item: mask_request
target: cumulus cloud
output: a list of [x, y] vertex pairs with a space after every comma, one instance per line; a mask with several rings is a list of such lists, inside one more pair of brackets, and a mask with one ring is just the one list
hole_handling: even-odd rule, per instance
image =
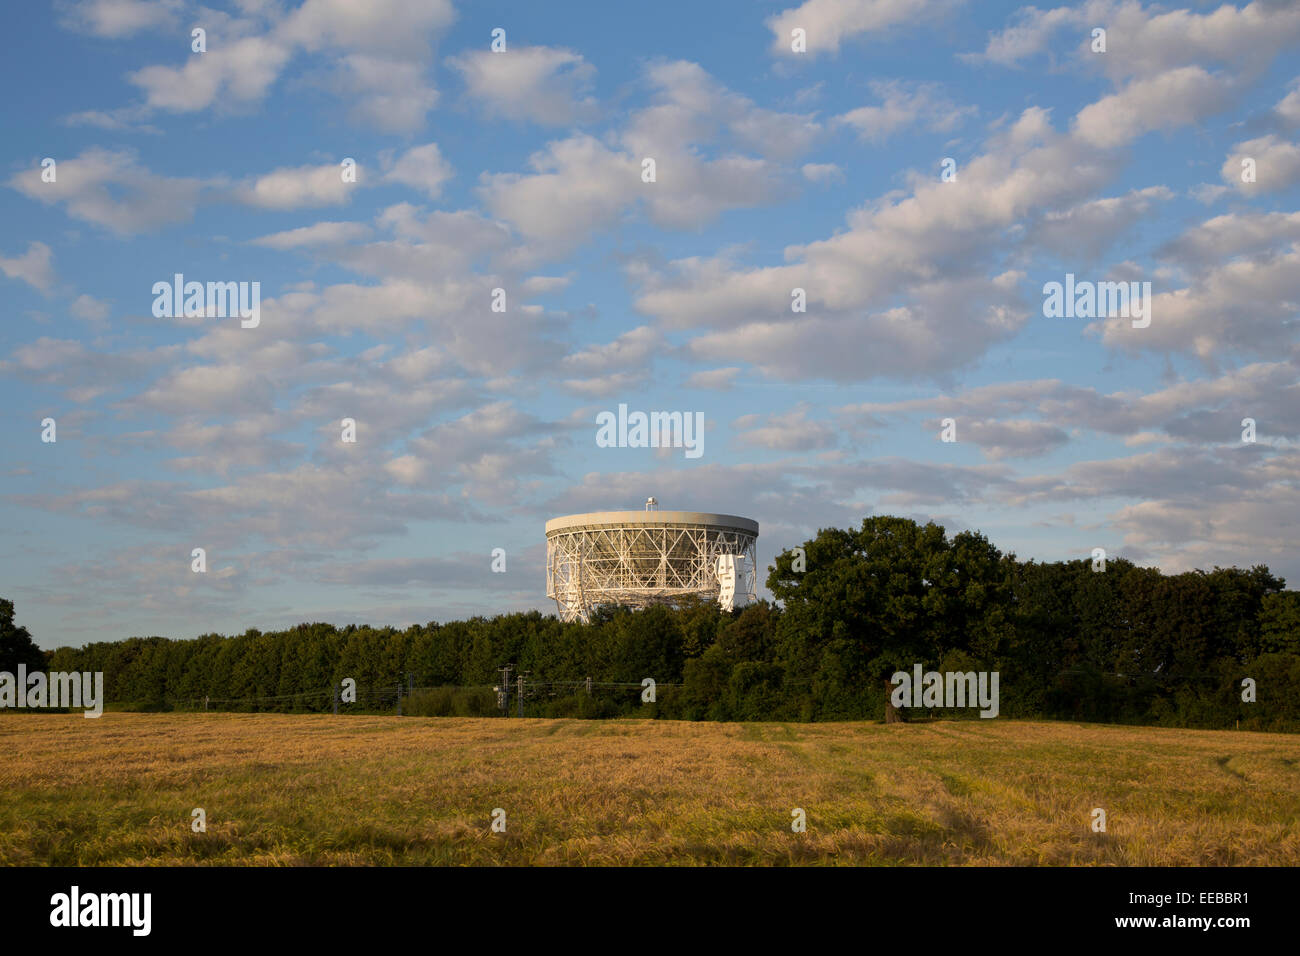
[[191, 220], [205, 184], [195, 178], [169, 177], [153, 173], [139, 163], [133, 151], [89, 148], [78, 156], [58, 162], [56, 182], [43, 182], [38, 167], [11, 176], [8, 184], [26, 197], [48, 205], [61, 205], [70, 217], [99, 225], [123, 236]]
[[[785, 248], [785, 264], [745, 268], [728, 256], [680, 259], [665, 266], [633, 262], [628, 272], [640, 287], [636, 308], [672, 327], [721, 329], [693, 339], [686, 348], [699, 360], [742, 358], [783, 379], [812, 376], [844, 381], [880, 375], [937, 374], [966, 364], [1019, 329], [1032, 313], [1017, 291], [1022, 272], [997, 266], [1025, 227], [1056, 211], [1068, 215], [1120, 169], [1119, 158], [1053, 129], [1044, 110], [1030, 109], [991, 137], [985, 151], [965, 163], [955, 183], [916, 177], [910, 195], [885, 197], [850, 212], [846, 227], [829, 238]], [[805, 290], [808, 315], [791, 313], [791, 289]]]
[[89, 295], [81, 294], [69, 305], [69, 312], [75, 317], [93, 323], [100, 323], [106, 320], [111, 312], [108, 304]]
[[91, 401], [106, 393], [138, 386], [139, 380], [158, 362], [157, 358], [144, 353], [123, 351], [108, 353], [90, 348], [82, 341], [44, 336], [13, 350], [10, 357], [0, 361], [0, 373], [60, 389], [70, 401], [78, 403]]
[[341, 60], [333, 86], [340, 94], [354, 96], [356, 100], [348, 115], [355, 123], [371, 125], [384, 132], [395, 133], [411, 132], [422, 127], [428, 113], [438, 103], [438, 93], [426, 79], [427, 67], [421, 62], [394, 62], [386, 57], [354, 52]]
[[808, 163], [801, 166], [801, 172], [805, 179], [817, 183], [825, 183], [842, 182], [844, 177], [841, 167], [833, 163], [820, 164]]
[[40, 241], [31, 241], [25, 253], [12, 257], [0, 256], [0, 270], [11, 279], [20, 279], [43, 293], [50, 293], [56, 280], [51, 249]]
[[1132, 328], [1130, 319], [1114, 317], [1093, 324], [1090, 329], [1099, 330], [1103, 343], [1130, 351], [1155, 350], [1193, 355], [1212, 369], [1235, 355], [1266, 357], [1294, 354], [1297, 348], [1294, 335], [1295, 303], [1300, 300], [1300, 243], [1289, 250], [1264, 259], [1235, 258], [1203, 271], [1184, 287], [1156, 293], [1150, 303], [1151, 322], [1147, 328]]
[[366, 224], [351, 222], [320, 222], [312, 225], [276, 233], [250, 240], [251, 243], [281, 250], [294, 248], [341, 244], [369, 237], [372, 231]]
[[773, 34], [772, 48], [775, 53], [794, 55], [791, 43], [792, 30], [799, 28], [806, 32], [808, 54], [839, 51], [841, 44], [855, 37], [937, 17], [959, 5], [960, 0], [807, 0], [799, 6], [787, 9], [767, 19], [766, 24]]
[[742, 416], [731, 423], [737, 445], [784, 451], [809, 451], [833, 447], [837, 443], [836, 432], [829, 423], [810, 420], [809, 415], [811, 408], [810, 403], [802, 402], [787, 412], [770, 414], [765, 416], [754, 414]]
[[323, 165], [280, 168], [257, 177], [249, 183], [237, 188], [235, 194], [239, 201], [264, 209], [277, 210], [289, 210], [349, 203], [354, 185], [343, 181], [340, 164]]
[[1212, 74], [1200, 66], [1187, 66], [1131, 81], [1118, 93], [1105, 97], [1081, 110], [1075, 118], [1074, 133], [1083, 143], [1103, 148], [1123, 146], [1150, 130], [1171, 129], [1201, 120], [1227, 108], [1237, 94], [1236, 85], [1230, 77]]
[[1288, 129], [1300, 129], [1300, 78], [1291, 84], [1291, 88], [1281, 101], [1277, 103], [1274, 109], [1274, 113], [1283, 126]]
[[[652, 104], [634, 112], [611, 143], [583, 132], [551, 143], [529, 158], [530, 173], [484, 174], [479, 192], [490, 211], [532, 239], [558, 243], [558, 251], [612, 226], [639, 204], [655, 224], [676, 229], [697, 228], [730, 209], [770, 204], [788, 193], [788, 172], [780, 163], [807, 148], [818, 127], [810, 117], [766, 110], [720, 86], [695, 63], [663, 62], [651, 64], [646, 77], [652, 89]], [[652, 184], [642, 181], [643, 160], [655, 161], [656, 179]], [[731, 148], [710, 158], [703, 151], [709, 146]]]
[[691, 374], [685, 382], [685, 387], [714, 390], [730, 390], [734, 385], [734, 381], [741, 371], [740, 367], [732, 366], [728, 367], [699, 371]]
[[183, 8], [182, 0], [81, 0], [77, 2], [62, 0], [56, 7], [60, 15], [60, 24], [68, 29], [110, 39], [129, 37], [143, 31], [173, 26], [178, 22], [177, 15]]
[[330, 48], [355, 48], [386, 54], [395, 58], [407, 58], [428, 54], [430, 37], [451, 26], [456, 16], [451, 0], [376, 0], [361, 5], [347, 0], [307, 0], [280, 23], [279, 33], [287, 40], [312, 51]]
[[980, 448], [986, 457], [993, 460], [1012, 458], [1027, 458], [1041, 456], [1065, 444], [1068, 440], [1068, 434], [1062, 429], [1049, 423], [1025, 420], [1008, 420], [962, 419], [959, 424], [959, 437], [962, 442], [969, 442]]
[[[1300, 181], [1300, 144], [1287, 141], [1276, 135], [1271, 134], [1236, 144], [1221, 168], [1221, 176], [1226, 184], [1245, 194], [1277, 192], [1291, 187]], [[1246, 181], [1249, 177], [1246, 171], [1247, 165], [1253, 165], [1253, 181]]]
[[1058, 8], [1044, 11], [1033, 7], [1027, 7], [1018, 11], [1014, 23], [998, 33], [991, 35], [982, 55], [968, 54], [964, 58], [973, 61], [986, 61], [1007, 66], [1016, 65], [1022, 60], [1041, 52], [1058, 29], [1068, 24], [1078, 24], [1080, 14], [1069, 8]]
[[506, 52], [474, 51], [449, 58], [447, 62], [461, 73], [468, 95], [491, 115], [549, 126], [571, 125], [594, 117], [597, 103], [588, 94], [596, 70], [581, 55], [570, 50], [543, 46], [522, 47], [510, 46]]
[[[1058, 35], [1067, 54], [1104, 71], [1114, 79], [1139, 75], [1154, 75], [1190, 64], [1217, 64], [1238, 69], [1262, 70], [1273, 57], [1300, 38], [1300, 11], [1285, 3], [1253, 2], [1239, 8], [1225, 3], [1203, 13], [1184, 9], [1168, 10], [1127, 0], [1090, 0], [1075, 6], [1041, 10], [1031, 6], [1020, 10], [1009, 28], [991, 36], [982, 55], [972, 58], [1011, 66], [1047, 50]], [[1105, 55], [1091, 53], [1093, 27], [1105, 26], [1107, 47]]]
[[1160, 247], [1158, 256], [1198, 271], [1207, 266], [1242, 255], [1261, 253], [1300, 239], [1300, 212], [1240, 212], [1217, 216], [1189, 229]]
[[214, 473], [223, 477], [244, 469], [279, 468], [303, 453], [303, 444], [277, 437], [287, 424], [283, 417], [271, 413], [251, 411], [227, 422], [207, 422], [199, 418], [188, 418], [176, 423], [160, 437], [166, 446], [181, 454], [168, 460], [168, 466], [175, 471], [205, 474]]
[[547, 148], [530, 156], [531, 172], [484, 175], [480, 191], [486, 205], [495, 216], [507, 220], [524, 235], [534, 239], [574, 241], [610, 225], [635, 197], [634, 186], [640, 183], [640, 165], [632, 157], [614, 152], [594, 137], [581, 135], [549, 144]]
[[198, 111], [217, 104], [232, 106], [246, 105], [260, 100], [292, 56], [290, 49], [264, 36], [246, 36], [223, 42], [217, 36], [209, 53], [191, 56], [182, 67], [155, 65], [144, 67], [129, 74], [130, 81], [144, 92], [146, 106], [152, 109], [181, 113]]
[[263, 99], [293, 59], [303, 53], [320, 55], [327, 64], [324, 84], [351, 101], [350, 118], [390, 132], [408, 132], [420, 127], [439, 97], [428, 76], [432, 57], [431, 42], [456, 19], [450, 0], [380, 0], [362, 5], [340, 0], [309, 0], [287, 13], [272, 5], [244, 5], [241, 17], [212, 12], [205, 20], [207, 52], [188, 57], [182, 66], [155, 64], [133, 71], [127, 78], [144, 93], [144, 108], [184, 114], [214, 108], [233, 110], [250, 108]]
[[947, 132], [953, 130], [966, 118], [975, 114], [976, 108], [969, 106], [957, 106], [943, 95], [936, 84], [921, 84], [896, 81], [871, 81], [872, 94], [880, 100], [880, 104], [860, 107], [835, 117], [834, 121], [837, 125], [851, 127], [862, 140], [879, 143], [908, 126], [921, 125], [932, 131]]
[[1172, 200], [1175, 194], [1166, 186], [1152, 186], [1120, 196], [1089, 200], [1066, 209], [1048, 211], [1029, 232], [1027, 242], [1037, 248], [1046, 248], [1064, 255], [1096, 258], [1135, 226], [1151, 215], [1156, 203]]
[[399, 156], [385, 169], [384, 181], [404, 185], [419, 192], [432, 199], [437, 199], [442, 190], [443, 184], [453, 176], [453, 170], [434, 142], [422, 146], [412, 147]]
[[569, 375], [592, 375], [649, 366], [654, 357], [665, 352], [665, 343], [662, 335], [659, 331], [646, 326], [640, 326], [621, 335], [614, 342], [589, 346], [564, 358], [561, 364], [562, 373]]
[[[1017, 423], [1025, 437], [1052, 438], [1042, 449], [1054, 447], [1064, 435], [1080, 429], [1119, 438], [1146, 435], [1141, 444], [1160, 439], [1216, 445], [1240, 441], [1241, 417], [1254, 417], [1270, 437], [1295, 438], [1300, 432], [1300, 380], [1295, 362], [1253, 363], [1212, 378], [1183, 381], [1149, 392], [1121, 391], [1106, 393], [1092, 387], [1069, 384], [1056, 379], [1019, 381], [976, 387], [957, 393], [892, 402], [860, 403], [838, 409], [845, 424], [881, 428], [888, 422], [924, 415], [937, 434], [932, 416], [953, 417], [958, 421], [959, 440], [984, 445], [982, 437], [997, 438], [988, 428], [995, 423]], [[1036, 416], [1040, 430], [1023, 428], [1026, 414]]]

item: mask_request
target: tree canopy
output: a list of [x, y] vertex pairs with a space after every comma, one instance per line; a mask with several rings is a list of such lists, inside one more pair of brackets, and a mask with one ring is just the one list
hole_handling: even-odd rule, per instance
[[[999, 672], [1002, 716], [1150, 723], [1185, 726], [1300, 730], [1300, 596], [1262, 566], [1169, 574], [1113, 558], [1099, 571], [1087, 560], [1040, 563], [1005, 554], [977, 531], [947, 535], [942, 527], [891, 516], [871, 516], [856, 529], [828, 529], [777, 557], [766, 582], [775, 599], [728, 613], [708, 601], [639, 611], [603, 607], [590, 624], [566, 623], [535, 611], [400, 628], [303, 624], [285, 631], [178, 640], [142, 637], [56, 650], [51, 669], [104, 671], [108, 701], [151, 708], [192, 706], [206, 696], [234, 709], [327, 709], [330, 687], [349, 676], [360, 686], [488, 687], [499, 682], [498, 668], [509, 662], [536, 681], [579, 682], [587, 678], [636, 686], [648, 676], [660, 685], [656, 703], [643, 706], [636, 692], [594, 708], [585, 696], [539, 695], [529, 713], [737, 720], [875, 720], [885, 713], [890, 673], [920, 665], [926, 670]], [[2, 602], [4, 635], [26, 631], [12, 628], [12, 604]], [[1242, 700], [1242, 680], [1257, 683], [1257, 701]], [[973, 713], [928, 708], [928, 714], [965, 718]]]
[[39, 670], [45, 666], [45, 654], [34, 641], [26, 628], [15, 625], [15, 609], [12, 601], [0, 599], [0, 672], [16, 673], [20, 664], [26, 665], [28, 670]]

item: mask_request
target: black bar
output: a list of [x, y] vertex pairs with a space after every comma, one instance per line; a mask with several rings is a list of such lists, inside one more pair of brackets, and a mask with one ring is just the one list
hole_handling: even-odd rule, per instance
[[[383, 929], [418, 919], [435, 935], [448, 925], [488, 946], [494, 921], [506, 919], [521, 926], [579, 929], [604, 943], [642, 941], [657, 948], [688, 936], [693, 943], [716, 936], [735, 945], [747, 938], [770, 946], [777, 934], [792, 933], [810, 942], [826, 934], [858, 939], [865, 949], [881, 948], [889, 939], [912, 948], [928, 939], [942, 948], [960, 940], [981, 949], [997, 943], [1132, 939], [1143, 945], [1204, 939], [1222, 947], [1286, 932], [1294, 920], [1287, 887], [1293, 874], [1269, 868], [747, 868], [595, 869], [475, 868], [238, 868], [194, 867], [186, 868], [0, 868], [0, 899], [4, 899], [6, 943], [31, 937], [120, 939], [127, 944], [215, 944], [320, 942], [331, 947], [375, 941]], [[52, 899], [75, 886], [83, 902], [89, 893], [150, 893], [149, 936], [137, 938], [130, 927], [51, 927]], [[1249, 927], [1158, 925], [1187, 918], [1248, 918]], [[1116, 926], [1117, 919], [1154, 917], [1153, 927]]]

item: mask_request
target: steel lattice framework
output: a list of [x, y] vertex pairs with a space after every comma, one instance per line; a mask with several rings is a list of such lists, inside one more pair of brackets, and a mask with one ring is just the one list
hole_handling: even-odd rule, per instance
[[759, 529], [757, 522], [739, 516], [693, 512], [649, 510], [656, 504], [651, 498], [646, 511], [597, 512], [557, 518], [547, 522], [547, 595], [555, 600], [562, 621], [587, 621], [593, 608], [603, 603], [643, 608], [656, 603], [670, 604], [689, 594], [717, 600], [729, 609], [756, 600], [756, 571], [755, 544]]

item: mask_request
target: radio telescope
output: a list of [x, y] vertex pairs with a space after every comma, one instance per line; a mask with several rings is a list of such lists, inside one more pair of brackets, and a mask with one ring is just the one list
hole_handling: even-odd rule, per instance
[[547, 596], [555, 599], [561, 621], [589, 621], [592, 608], [605, 603], [641, 608], [656, 604], [672, 604], [690, 594], [717, 601], [728, 611], [756, 600], [755, 542], [759, 532], [758, 522], [734, 515], [680, 511], [658, 511], [658, 502], [651, 496], [643, 511], [596, 512], [555, 518], [546, 523], [547, 555]]

